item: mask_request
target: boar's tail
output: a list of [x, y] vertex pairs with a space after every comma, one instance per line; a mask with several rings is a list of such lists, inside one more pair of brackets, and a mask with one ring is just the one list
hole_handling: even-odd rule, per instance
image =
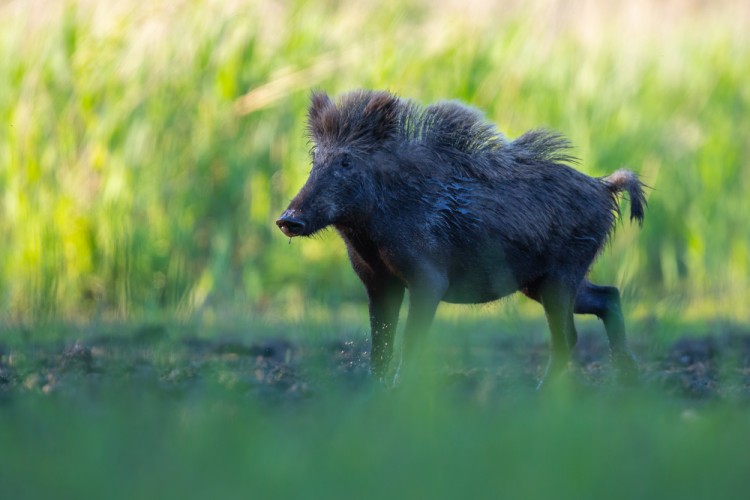
[[631, 221], [635, 220], [642, 226], [644, 215], [644, 209], [647, 204], [644, 193], [644, 185], [632, 171], [621, 169], [602, 179], [604, 183], [613, 194], [625, 190], [629, 193], [631, 208], [630, 217]]

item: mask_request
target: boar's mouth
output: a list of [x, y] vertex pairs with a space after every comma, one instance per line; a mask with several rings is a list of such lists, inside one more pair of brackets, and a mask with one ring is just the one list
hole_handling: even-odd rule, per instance
[[282, 215], [276, 222], [277, 225], [286, 236], [291, 237], [299, 236], [304, 234], [306, 225], [305, 222], [300, 219], [287, 215], [282, 214]]

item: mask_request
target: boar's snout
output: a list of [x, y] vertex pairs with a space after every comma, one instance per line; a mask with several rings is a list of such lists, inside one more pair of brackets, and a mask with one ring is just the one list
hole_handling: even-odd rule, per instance
[[276, 222], [277, 225], [286, 236], [290, 237], [298, 236], [304, 233], [305, 227], [306, 225], [304, 221], [293, 216], [293, 212], [287, 209], [279, 218]]

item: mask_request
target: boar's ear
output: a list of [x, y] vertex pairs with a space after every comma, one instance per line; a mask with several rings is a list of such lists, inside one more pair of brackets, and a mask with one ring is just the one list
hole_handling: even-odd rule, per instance
[[327, 110], [334, 108], [334, 104], [326, 93], [322, 91], [314, 91], [311, 96], [311, 102], [308, 113], [308, 131], [313, 138], [318, 138], [324, 135], [326, 127], [324, 116]]
[[367, 125], [375, 139], [383, 140], [393, 135], [396, 129], [397, 123], [397, 113], [399, 101], [397, 97], [387, 92], [378, 92], [373, 94], [369, 102], [366, 106], [363, 112], [363, 116], [367, 121]]

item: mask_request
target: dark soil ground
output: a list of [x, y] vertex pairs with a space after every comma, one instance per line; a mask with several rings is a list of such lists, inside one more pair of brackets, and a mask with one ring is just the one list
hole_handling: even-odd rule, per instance
[[[73, 342], [23, 342], [11, 347], [0, 343], [0, 398], [7, 401], [17, 394], [28, 392], [60, 394], [102, 390], [111, 386], [140, 387], [179, 396], [207, 387], [233, 390], [247, 396], [278, 401], [304, 400], [330, 391], [355, 390], [368, 383], [369, 343], [365, 336], [318, 342], [290, 341], [280, 337], [251, 342], [236, 334], [207, 339], [196, 336], [181, 336], [176, 339], [162, 326], [146, 326], [125, 335], [100, 335]], [[641, 368], [640, 385], [668, 396], [694, 400], [733, 399], [750, 400], [750, 332], [735, 328], [728, 333], [681, 338], [658, 348], [632, 343]], [[548, 344], [541, 335], [527, 337], [516, 334], [455, 341], [444, 345], [436, 355], [441, 364], [433, 370], [446, 388], [471, 397], [490, 399], [500, 398], [510, 387], [534, 390], [544, 371], [548, 354]], [[579, 338], [571, 374], [578, 385], [596, 390], [616, 383], [604, 334], [584, 332]]]

